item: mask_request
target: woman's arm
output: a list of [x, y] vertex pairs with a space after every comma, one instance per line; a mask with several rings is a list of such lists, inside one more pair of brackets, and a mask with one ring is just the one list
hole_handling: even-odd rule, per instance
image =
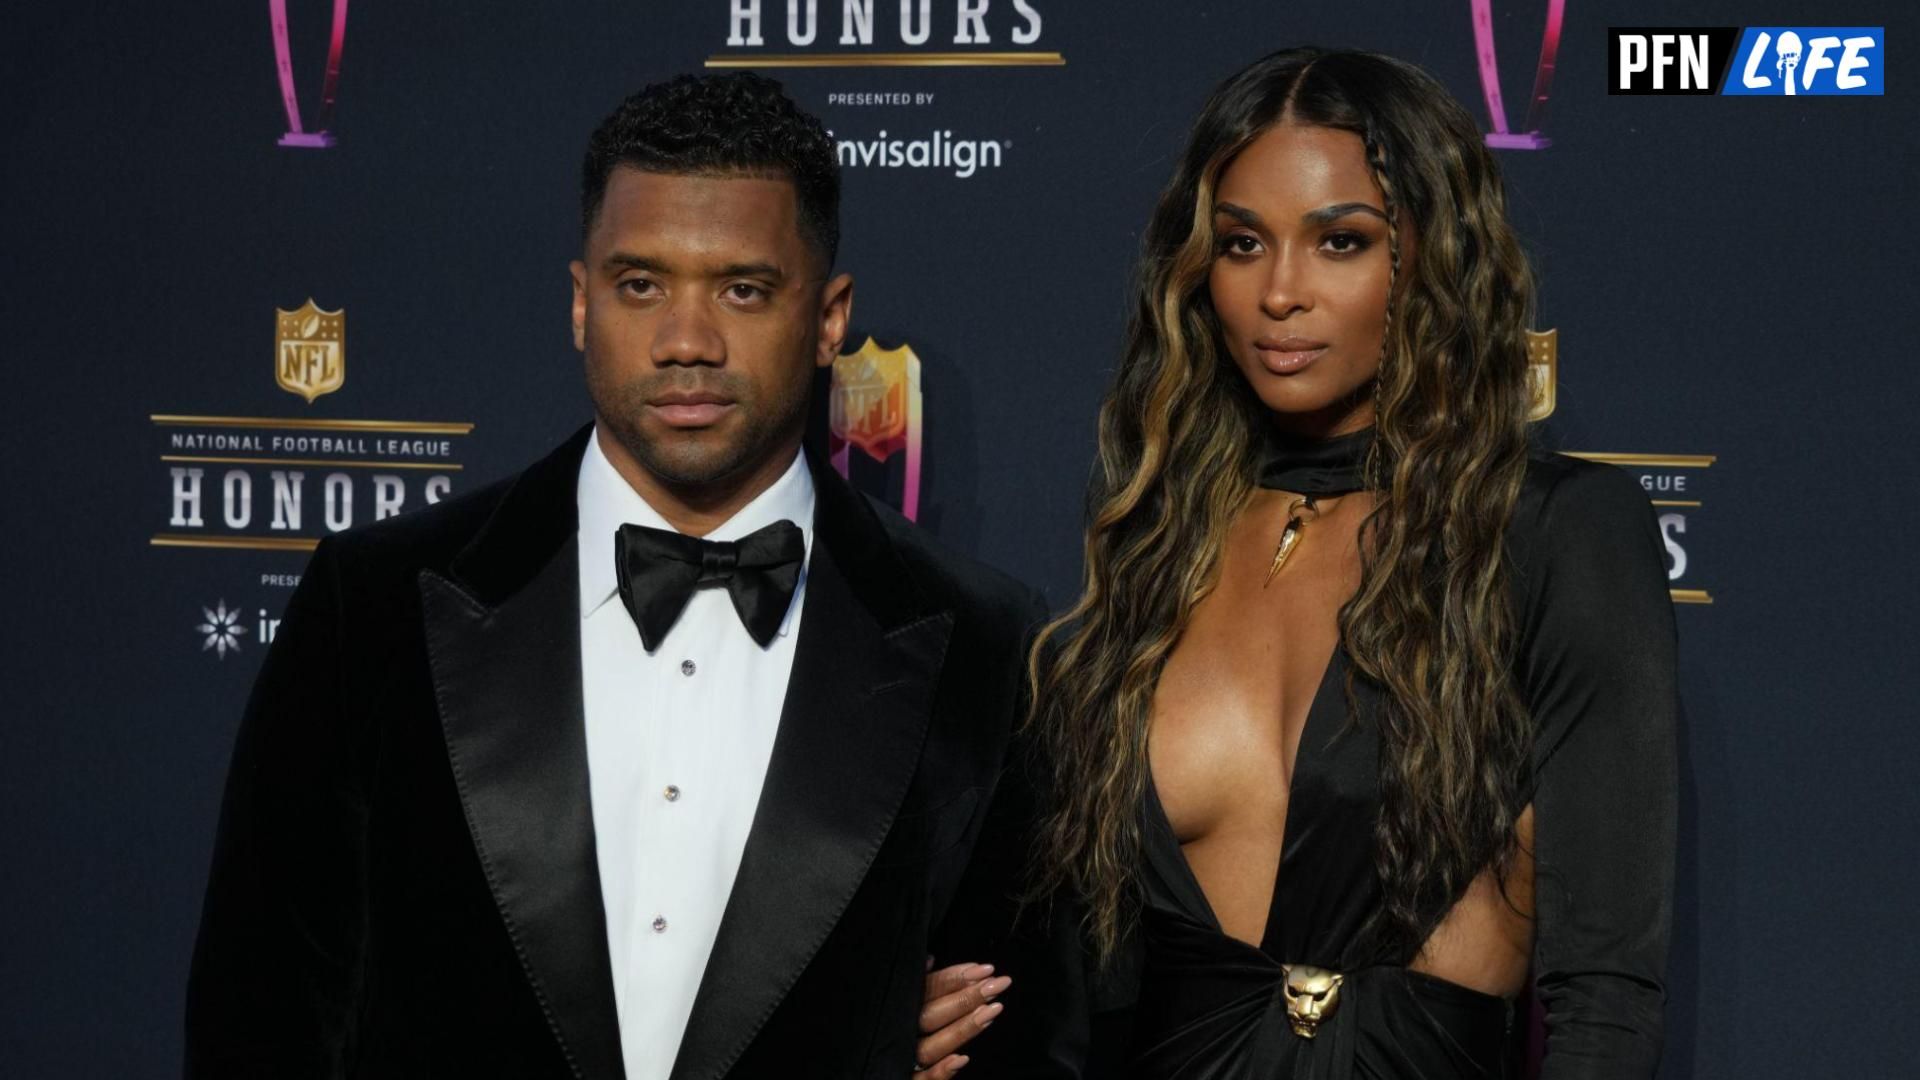
[[1519, 672], [1536, 724], [1535, 857], [1536, 931], [1533, 980], [1546, 1012], [1547, 1038], [1544, 1079], [1653, 1077], [1661, 1054], [1666, 960], [1672, 908], [1677, 787], [1676, 730], [1678, 711], [1675, 627], [1658, 529], [1646, 495], [1628, 474], [1612, 467], [1566, 459], [1566, 472], [1548, 492], [1532, 528], [1522, 529], [1513, 550], [1522, 583]]
[[938, 964], [975, 961], [994, 965], [994, 981], [1009, 980], [1011, 985], [993, 1003], [1005, 1006], [986, 1029], [959, 1051], [972, 1059], [971, 1075], [998, 1078], [1073, 1078], [1085, 1075], [1091, 1011], [1086, 954], [1082, 947], [1077, 907], [1068, 903], [1024, 904], [1039, 808], [1037, 776], [1042, 775], [1027, 739], [1016, 735], [962, 884], [935, 943]]

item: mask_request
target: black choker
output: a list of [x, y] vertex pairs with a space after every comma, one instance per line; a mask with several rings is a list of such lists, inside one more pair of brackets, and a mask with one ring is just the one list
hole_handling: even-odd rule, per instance
[[1301, 496], [1289, 507], [1287, 524], [1282, 531], [1263, 586], [1271, 582], [1300, 541], [1306, 525], [1318, 517], [1317, 499], [1346, 494], [1364, 488], [1364, 465], [1374, 440], [1373, 427], [1326, 439], [1312, 439], [1286, 435], [1270, 427], [1263, 431], [1258, 486], [1295, 493]]
[[1355, 432], [1324, 439], [1306, 438], [1282, 433], [1270, 427], [1263, 432], [1257, 483], [1260, 487], [1287, 491], [1305, 496], [1330, 497], [1365, 488], [1363, 467], [1374, 440], [1375, 430], [1370, 426]]

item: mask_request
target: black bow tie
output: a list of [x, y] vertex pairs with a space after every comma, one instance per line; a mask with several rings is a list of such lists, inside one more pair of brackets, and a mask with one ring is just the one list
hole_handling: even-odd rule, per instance
[[775, 637], [796, 589], [806, 550], [802, 530], [791, 521], [781, 520], [732, 542], [707, 540], [670, 531], [629, 524], [622, 525], [616, 537], [616, 568], [620, 595], [639, 630], [647, 652], [655, 651], [699, 587], [724, 584], [742, 621], [754, 641], [764, 648]]

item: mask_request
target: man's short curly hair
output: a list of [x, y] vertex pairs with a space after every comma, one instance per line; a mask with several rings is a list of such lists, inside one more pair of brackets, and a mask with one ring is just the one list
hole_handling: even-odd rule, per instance
[[627, 98], [601, 123], [590, 138], [583, 166], [581, 200], [583, 237], [592, 230], [613, 168], [624, 165], [659, 174], [769, 176], [790, 179], [796, 190], [799, 222], [804, 237], [831, 269], [838, 250], [840, 174], [834, 144], [819, 120], [796, 106], [777, 81], [747, 71], [703, 76], [685, 75], [648, 86]]

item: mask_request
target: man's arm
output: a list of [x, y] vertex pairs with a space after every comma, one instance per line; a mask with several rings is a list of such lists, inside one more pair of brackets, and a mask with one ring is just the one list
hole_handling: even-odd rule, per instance
[[343, 706], [342, 595], [337, 550], [324, 540], [309, 563], [259, 674], [240, 726], [223, 800], [210, 877], [187, 990], [185, 1074], [190, 1078], [231, 1076], [326, 1077], [341, 1075], [353, 1040], [367, 923], [366, 903], [369, 736]]
[[[957, 1050], [974, 1061], [990, 1063], [975, 1073], [993, 1077], [1069, 1078], [1083, 1075], [1090, 1037], [1091, 991], [1076, 905], [1064, 899], [1026, 903], [1034, 841], [1042, 812], [1047, 765], [1036, 758], [1031, 729], [1027, 727], [1026, 659], [1029, 651], [1024, 645], [1017, 653], [1019, 689], [1014, 696], [1013, 736], [961, 886], [934, 941], [938, 965], [972, 962], [994, 965], [993, 982], [1011, 981], [994, 1002], [1005, 1008], [991, 1019], [992, 1026]], [[1028, 603], [1029, 635], [1045, 617], [1044, 600], [1033, 592]]]

